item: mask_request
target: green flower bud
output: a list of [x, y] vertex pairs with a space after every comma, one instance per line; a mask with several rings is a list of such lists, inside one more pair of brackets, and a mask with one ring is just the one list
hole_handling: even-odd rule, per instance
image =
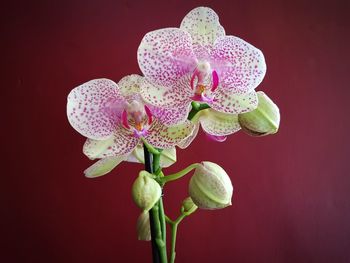
[[275, 103], [262, 91], [257, 92], [258, 100], [258, 107], [253, 111], [241, 114], [238, 115], [238, 119], [242, 129], [250, 135], [255, 136], [263, 136], [276, 133], [278, 131], [280, 120], [280, 116], [279, 109]]
[[183, 200], [181, 209], [181, 213], [186, 215], [187, 216], [191, 214], [196, 211], [198, 207], [196, 206], [198, 205], [194, 204], [193, 199], [192, 201], [191, 197], [187, 197], [187, 198]]
[[149, 213], [145, 211], [143, 212], [142, 212], [138, 218], [137, 223], [137, 228], [138, 240], [146, 241], [150, 241], [151, 239], [151, 233], [150, 224]]
[[160, 185], [153, 179], [151, 174], [146, 171], [141, 171], [138, 177], [133, 184], [132, 189], [132, 196], [134, 201], [138, 207], [144, 211], [149, 211], [155, 204], [159, 199], [162, 191]]
[[226, 207], [232, 204], [231, 200], [233, 193], [233, 187], [230, 179], [226, 172], [218, 165], [214, 163], [205, 161], [201, 163], [196, 169], [190, 181], [189, 186], [189, 193], [193, 201], [199, 208], [212, 210]]

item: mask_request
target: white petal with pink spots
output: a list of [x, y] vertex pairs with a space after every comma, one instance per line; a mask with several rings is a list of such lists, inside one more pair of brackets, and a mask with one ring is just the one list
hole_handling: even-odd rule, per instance
[[118, 114], [120, 110], [119, 106], [122, 104], [117, 102], [123, 102], [124, 100], [119, 91], [116, 83], [107, 79], [96, 79], [83, 84], [72, 90], [68, 96], [67, 109], [67, 114], [70, 124], [80, 133], [84, 136], [92, 139], [101, 140], [110, 137], [118, 120]]
[[211, 105], [212, 108], [220, 112], [227, 113], [236, 114], [248, 112], [253, 110], [257, 107], [258, 103], [258, 99], [255, 91], [246, 94], [240, 95], [242, 94], [236, 94], [222, 88], [218, 88], [215, 94], [216, 99]]
[[226, 36], [218, 39], [213, 48], [211, 55], [211, 60], [219, 75], [220, 85], [224, 88], [231, 90], [236, 93], [245, 93], [253, 90], [260, 84], [264, 77], [266, 72], [266, 66], [264, 56], [261, 51], [245, 41], [237, 37], [231, 36]]
[[152, 81], [160, 85], [168, 86], [173, 84], [180, 78], [189, 72], [194, 66], [195, 62], [195, 56], [192, 49], [192, 42], [190, 34], [178, 28], [165, 28], [147, 33], [142, 40], [137, 52], [139, 66], [144, 75]]
[[163, 149], [167, 149], [173, 147], [188, 137], [192, 134], [195, 127], [193, 123], [189, 121], [185, 121], [184, 123], [168, 127], [159, 122], [155, 122], [150, 129], [148, 134], [145, 138], [149, 143], [156, 147]]
[[224, 136], [232, 134], [240, 130], [241, 128], [238, 121], [238, 115], [232, 114], [227, 114], [216, 111], [211, 109], [207, 109], [207, 110], [200, 112], [202, 113], [199, 118], [199, 121], [202, 127], [205, 132], [211, 135], [218, 136]]

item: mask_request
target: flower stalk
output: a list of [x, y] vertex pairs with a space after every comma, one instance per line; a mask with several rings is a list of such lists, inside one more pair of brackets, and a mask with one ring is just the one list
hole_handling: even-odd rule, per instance
[[166, 216], [166, 220], [169, 225], [170, 223], [171, 231], [171, 240], [170, 257], [170, 263], [174, 263], [175, 262], [176, 252], [175, 250], [176, 246], [177, 230], [180, 223], [187, 215], [182, 213], [175, 221], [171, 220], [170, 218]]
[[202, 110], [210, 108], [211, 107], [207, 104], [201, 104], [196, 102], [192, 102], [192, 108], [188, 115], [188, 120], [192, 120], [197, 113]]
[[[150, 211], [150, 217], [151, 237], [152, 251], [153, 263], [167, 263], [166, 240], [166, 230], [165, 225], [164, 210], [163, 205], [162, 198], [161, 196], [159, 200]], [[154, 170], [155, 171], [159, 170], [160, 153], [154, 148], [153, 155], [150, 151], [148, 147], [144, 144], [144, 152], [145, 166], [145, 170], [152, 174]]]
[[165, 176], [161, 178], [160, 179], [162, 183], [165, 183], [179, 179], [187, 174], [194, 169], [198, 167], [199, 164], [197, 163], [195, 163], [190, 165], [184, 169], [176, 173], [166, 176]]

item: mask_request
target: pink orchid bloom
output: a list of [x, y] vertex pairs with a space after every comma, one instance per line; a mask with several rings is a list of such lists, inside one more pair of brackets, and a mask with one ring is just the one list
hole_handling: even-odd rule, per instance
[[142, 100], [139, 94], [139, 85], [143, 81], [143, 77], [136, 75], [129, 75], [120, 80], [118, 84], [108, 79], [100, 79], [92, 80], [77, 87], [71, 91], [68, 97], [67, 110], [68, 119], [71, 125], [80, 133], [88, 138], [84, 146], [84, 152], [88, 157], [99, 155], [100, 158], [104, 157], [125, 155], [130, 153], [144, 140], [155, 147], [163, 149], [171, 148], [184, 139], [192, 134], [195, 125], [188, 121], [169, 127], [164, 125], [153, 115], [152, 111]]
[[138, 62], [141, 70], [148, 81], [141, 88], [141, 94], [145, 101], [153, 105], [171, 110], [176, 113], [177, 118], [171, 120], [163, 120], [169, 125], [186, 119], [192, 101], [206, 103], [216, 111], [232, 114], [237, 114], [251, 111], [257, 107], [257, 97], [254, 90], [261, 82], [266, 72], [266, 66], [264, 57], [261, 51], [238, 37], [225, 35], [225, 31], [219, 22], [218, 16], [212, 9], [204, 7], [198, 7], [189, 12], [182, 21], [180, 28], [169, 28], [161, 29], [150, 32], [145, 35], [138, 49]]

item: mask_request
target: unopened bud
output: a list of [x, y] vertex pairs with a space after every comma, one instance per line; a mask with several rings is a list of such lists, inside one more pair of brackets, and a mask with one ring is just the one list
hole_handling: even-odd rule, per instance
[[280, 116], [279, 109], [275, 103], [262, 91], [257, 92], [258, 100], [258, 107], [254, 110], [250, 112], [239, 114], [238, 117], [239, 122], [243, 130], [250, 135], [255, 136], [263, 136], [276, 133], [278, 131], [280, 120]]
[[138, 207], [144, 211], [149, 211], [155, 204], [159, 199], [162, 191], [160, 185], [153, 179], [151, 174], [145, 171], [141, 171], [138, 177], [135, 181], [132, 187], [132, 196], [134, 201]]
[[138, 218], [137, 223], [137, 228], [138, 240], [146, 241], [150, 241], [151, 239], [151, 233], [150, 224], [149, 213], [145, 211], [143, 211]]
[[214, 163], [205, 161], [201, 163], [196, 169], [190, 181], [189, 186], [189, 193], [193, 201], [199, 208], [212, 210], [226, 207], [232, 204], [231, 200], [233, 193], [233, 187], [230, 179], [226, 172], [218, 165]]
[[196, 206], [198, 205], [194, 204], [193, 199], [192, 201], [191, 197], [187, 197], [187, 198], [183, 200], [181, 209], [181, 213], [185, 214], [187, 216], [191, 214], [196, 211], [198, 207]]

